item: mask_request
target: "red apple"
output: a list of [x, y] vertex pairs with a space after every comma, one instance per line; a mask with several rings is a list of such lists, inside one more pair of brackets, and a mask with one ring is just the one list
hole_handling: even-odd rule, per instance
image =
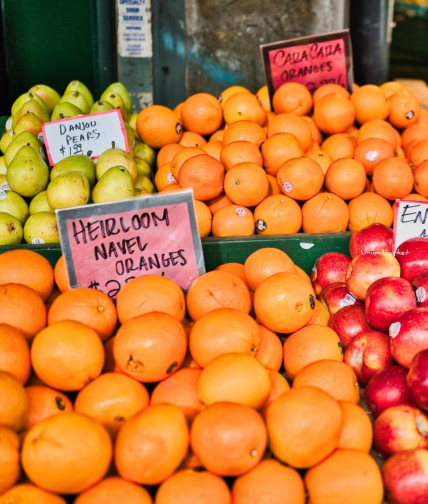
[[368, 408], [372, 413], [375, 418], [386, 409], [392, 406], [403, 404], [410, 404], [406, 380], [407, 376], [407, 369], [397, 365], [393, 365], [378, 372], [370, 378], [364, 390], [364, 398]]
[[324, 287], [335, 282], [345, 282], [345, 275], [349, 264], [351, 260], [350, 257], [345, 254], [338, 252], [327, 252], [318, 257], [316, 260], [311, 273], [311, 279], [314, 291], [317, 296], [319, 295]]
[[386, 502], [393, 504], [415, 504], [428, 503], [428, 450], [423, 448], [418, 448], [395, 453], [391, 456], [382, 464], [381, 469], [384, 485]]
[[359, 302], [353, 303], [355, 304], [345, 306], [341, 308], [333, 314], [331, 314], [328, 324], [331, 328], [335, 330], [338, 335], [343, 346], [346, 349], [352, 339], [362, 332], [371, 328], [366, 319], [365, 312], [365, 308], [363, 304]]
[[386, 252], [393, 253], [393, 230], [385, 225], [380, 223], [373, 223], [373, 224], [354, 232], [351, 236], [349, 245], [350, 255], [353, 258], [360, 254], [375, 252]]
[[390, 350], [389, 337], [386, 333], [371, 329], [362, 332], [353, 338], [350, 342], [345, 351], [344, 358], [344, 362], [348, 364], [354, 371], [357, 377], [360, 386], [365, 386], [373, 375], [379, 371], [391, 366], [393, 362]]
[[415, 276], [412, 282], [413, 288], [415, 289], [415, 293], [417, 304], [417, 306], [428, 307], [428, 270], [427, 270]]
[[391, 323], [395, 322], [401, 314], [412, 308], [417, 308], [416, 299], [413, 287], [409, 281], [400, 277], [388, 277], [379, 278], [368, 287], [365, 300], [365, 310], [367, 321], [373, 328], [383, 332], [387, 332]]
[[391, 253], [379, 253], [375, 252], [367, 254], [359, 254], [352, 259], [347, 272], [345, 282], [349, 292], [359, 300], [364, 301], [369, 286], [377, 279], [389, 276], [400, 277], [400, 266], [398, 261]]
[[409, 391], [409, 395], [412, 401], [420, 408], [428, 412], [428, 348], [420, 351], [412, 358], [407, 375], [407, 384]]
[[399, 262], [401, 269], [401, 276], [412, 282], [415, 277], [428, 269], [428, 238], [424, 237], [415, 237], [402, 242], [397, 248], [395, 252], [395, 256]]
[[353, 304], [357, 302], [356, 298], [350, 294], [344, 282], [335, 282], [324, 287], [320, 294], [319, 294], [318, 298], [325, 306], [329, 311], [331, 315], [335, 313], [339, 310], [345, 306]]
[[394, 359], [405, 368], [409, 368], [412, 359], [418, 352], [428, 347], [428, 308], [424, 307], [416, 307], [405, 312], [395, 322], [390, 325], [389, 329], [391, 353]]
[[374, 446], [383, 457], [388, 457], [400, 451], [418, 448], [426, 448], [428, 445], [428, 416], [419, 408], [413, 405], [401, 404], [403, 405], [392, 406], [384, 410], [375, 420], [373, 428], [373, 438]]

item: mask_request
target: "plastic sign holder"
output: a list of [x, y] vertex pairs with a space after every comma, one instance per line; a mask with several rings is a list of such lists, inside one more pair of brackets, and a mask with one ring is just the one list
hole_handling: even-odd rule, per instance
[[305, 85], [312, 93], [323, 84], [334, 83], [351, 90], [353, 85], [353, 70], [351, 40], [349, 30], [344, 30], [297, 38], [266, 44], [260, 46], [262, 60], [269, 92], [271, 98], [278, 87], [287, 82], [298, 82]]
[[422, 201], [396, 199], [394, 207], [394, 222], [393, 226], [394, 230], [394, 252], [396, 251], [399, 245], [408, 239], [418, 237], [426, 237], [428, 240], [428, 202]]
[[136, 197], [111, 203], [92, 204], [56, 210], [62, 251], [64, 255], [70, 284], [71, 287], [85, 286], [101, 290], [114, 299], [121, 287], [132, 278], [148, 274], [163, 275], [175, 281], [185, 290], [189, 288], [194, 279], [206, 272], [201, 241], [198, 231], [193, 202], [193, 192], [190, 188], [168, 194], [158, 194]]
[[91, 159], [96, 159], [106, 150], [113, 147], [117, 147], [129, 152], [129, 147], [127, 134], [123, 119], [119, 109], [116, 109], [108, 111], [62, 119], [45, 123], [42, 124], [42, 137], [46, 150], [50, 166], [53, 166], [61, 160], [69, 156], [79, 154], [88, 155]]

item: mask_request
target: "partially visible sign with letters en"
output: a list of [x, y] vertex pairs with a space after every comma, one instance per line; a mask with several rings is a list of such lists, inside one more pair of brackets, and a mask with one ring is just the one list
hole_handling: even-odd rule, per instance
[[394, 206], [394, 252], [399, 245], [408, 239], [418, 237], [428, 237], [428, 201], [405, 200], [397, 199]]

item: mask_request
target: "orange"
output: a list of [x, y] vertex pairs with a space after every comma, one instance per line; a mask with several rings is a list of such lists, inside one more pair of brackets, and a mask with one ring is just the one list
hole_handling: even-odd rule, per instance
[[163, 105], [148, 105], [139, 112], [136, 121], [136, 129], [142, 141], [153, 148], [158, 149], [166, 144], [178, 142], [183, 130], [181, 121], [175, 112], [171, 109]]
[[352, 402], [344, 401], [338, 401], [342, 409], [342, 426], [338, 446], [340, 448], [353, 449], [369, 453], [372, 447], [373, 437], [373, 424], [368, 414], [363, 407]]
[[201, 148], [205, 153], [210, 155], [215, 158], [215, 159], [220, 160], [220, 156], [223, 145], [221, 141], [219, 140], [210, 140], [210, 141], [201, 146]]
[[226, 271], [212, 270], [201, 275], [194, 280], [187, 291], [186, 298], [187, 311], [192, 320], [197, 320], [207, 313], [220, 308], [231, 308], [236, 309], [248, 314], [251, 309], [251, 298], [249, 289], [243, 280]]
[[0, 285], [0, 323], [6, 323], [20, 330], [29, 341], [35, 336], [35, 334], [46, 326], [47, 316], [47, 310], [42, 297], [33, 289], [23, 284], [13, 283]]
[[194, 199], [193, 201], [198, 232], [200, 237], [204, 237], [209, 236], [211, 232], [212, 220], [212, 215], [211, 211], [206, 203], [202, 201]]
[[192, 468], [179, 470], [163, 481], [157, 489], [155, 498], [156, 504], [186, 504], [190, 503], [209, 504], [214, 502], [217, 504], [231, 504], [231, 497], [229, 487], [223, 478], [208, 471], [193, 470]]
[[383, 500], [384, 490], [381, 472], [377, 463], [371, 455], [360, 451], [348, 449], [338, 449], [318, 464], [308, 470], [304, 476], [304, 480], [311, 504], [380, 504]]
[[153, 500], [148, 490], [141, 486], [130, 482], [117, 476], [108, 476], [86, 490], [78, 494], [72, 504], [115, 504], [121, 502], [125, 502], [128, 504], [152, 504]]
[[208, 139], [208, 143], [214, 141], [222, 142], [223, 141], [223, 137], [225, 130], [224, 128], [220, 128], [211, 135], [210, 135]]
[[321, 148], [323, 152], [327, 153], [330, 157], [332, 161], [343, 158], [352, 158], [354, 154], [356, 143], [355, 138], [347, 133], [337, 133], [329, 135], [325, 138], [321, 144]]
[[365, 192], [349, 201], [348, 205], [349, 213], [349, 220], [348, 229], [351, 231], [356, 231], [366, 227], [374, 223], [381, 223], [390, 228], [393, 222], [393, 212], [387, 199], [380, 195], [372, 192]]
[[264, 455], [267, 445], [267, 433], [264, 421], [260, 413], [250, 406], [232, 402], [218, 402], [207, 406], [198, 413], [194, 419], [190, 431], [190, 447], [207, 470], [220, 476], [237, 476], [248, 471], [257, 465]]
[[187, 335], [182, 323], [168, 313], [154, 311], [142, 314], [129, 319], [122, 323], [114, 337], [113, 350], [114, 359], [121, 371], [141, 382], [146, 383], [156, 382], [166, 378], [180, 367], [183, 362], [187, 352]]
[[30, 346], [28, 341], [20, 330], [5, 323], [0, 323], [0, 370], [9, 373], [22, 384], [25, 384], [29, 378], [32, 370], [30, 356]]
[[329, 166], [325, 175], [325, 188], [331, 193], [335, 194], [345, 201], [356, 197], [363, 193], [365, 189], [367, 180], [366, 172], [363, 165], [355, 159], [349, 158], [344, 158], [333, 161]]
[[378, 163], [384, 159], [394, 157], [394, 149], [392, 145], [385, 140], [378, 138], [368, 138], [363, 140], [356, 145], [354, 152], [354, 159], [360, 162], [363, 166], [367, 175], [372, 175], [375, 167]]
[[428, 139], [428, 124], [423, 124], [416, 122], [405, 128], [401, 133], [401, 144], [404, 148], [408, 146], [411, 142], [414, 142]]
[[[173, 179], [178, 180], [178, 175], [182, 165], [188, 159], [194, 156], [202, 154], [206, 154], [204, 150], [200, 147], [184, 147], [176, 152], [169, 163], [170, 163], [170, 169]], [[164, 165], [159, 165], [158, 169], [162, 167]]]
[[409, 161], [413, 170], [420, 164], [424, 161], [428, 159], [428, 139], [424, 139], [416, 142], [411, 148], [408, 155]]
[[343, 361], [327, 358], [314, 361], [308, 364], [297, 372], [293, 380], [293, 387], [297, 388], [310, 386], [319, 388], [331, 395], [335, 399], [356, 403], [360, 400], [359, 385], [354, 370]]
[[35, 425], [26, 433], [22, 444], [21, 459], [23, 468], [29, 479], [37, 485], [49, 491], [65, 494], [74, 494], [85, 490], [102, 479], [108, 471], [112, 458], [112, 444], [108, 432], [101, 424], [86, 416], [75, 412], [68, 412], [63, 414], [51, 416]]
[[299, 201], [305, 201], [313, 197], [320, 191], [323, 186], [324, 180], [324, 174], [319, 164], [311, 158], [305, 157], [297, 157], [299, 158], [290, 159], [284, 162], [279, 169], [276, 175], [279, 187], [283, 193], [292, 198]]
[[260, 165], [250, 162], [241, 162], [229, 168], [224, 177], [224, 192], [233, 204], [249, 207], [253, 207], [260, 203], [267, 195], [269, 190], [269, 184], [266, 172]]
[[[255, 356], [246, 353], [230, 352], [218, 356], [211, 360], [203, 369], [199, 377], [197, 385], [198, 396], [203, 404], [208, 405], [220, 402], [232, 402], [247, 405], [259, 410], [263, 405], [269, 395], [271, 387], [270, 375], [268, 370]], [[258, 387], [253, 387], [256, 382]]]
[[256, 95], [259, 99], [262, 104], [262, 105], [266, 112], [268, 112], [272, 110], [271, 101], [269, 93], [269, 89], [267, 85], [266, 84], [262, 86], [256, 91]]
[[269, 437], [269, 446], [275, 458], [294, 468], [303, 469], [311, 467], [319, 463], [336, 449], [340, 435], [342, 419], [342, 411], [337, 401], [326, 392], [313, 386], [307, 386], [299, 388], [292, 388], [279, 396], [267, 407], [265, 420]]
[[382, 89], [378, 85], [372, 84], [366, 84], [360, 86], [351, 93], [350, 100], [355, 109], [355, 119], [357, 123], [362, 124], [374, 119], [379, 119], [384, 120], [388, 117], [390, 110], [390, 102]]
[[234, 141], [250, 141], [259, 147], [266, 138], [266, 131], [262, 126], [251, 120], [247, 119], [242, 119], [229, 124], [225, 128], [222, 140], [223, 146], [225, 146]]
[[255, 227], [254, 215], [250, 209], [246, 207], [234, 204], [228, 204], [214, 213], [212, 223], [212, 236], [217, 237], [240, 236], [250, 236], [254, 235]]
[[256, 355], [261, 340], [259, 327], [256, 321], [248, 314], [240, 310], [233, 308], [218, 308], [218, 309], [210, 311], [201, 316], [190, 328], [189, 341], [189, 350], [192, 357], [199, 366], [204, 367], [216, 357], [220, 355], [232, 352], [239, 352]]
[[399, 91], [391, 95], [388, 99], [390, 103], [390, 110], [387, 120], [395, 127], [401, 130], [418, 121], [421, 111], [421, 103], [417, 96], [409, 90], [402, 90], [404, 91]]
[[278, 114], [283, 112], [292, 113], [298, 116], [302, 116], [307, 114], [311, 111], [313, 102], [311, 93], [310, 92], [305, 85], [297, 82], [285, 82], [278, 87], [274, 92], [272, 98], [272, 109]]
[[220, 195], [205, 202], [213, 215], [221, 208], [225, 206], [231, 205], [232, 203], [229, 198], [225, 195], [224, 190], [223, 191]]
[[167, 144], [163, 145], [158, 151], [156, 157], [156, 169], [163, 165], [171, 162], [176, 153], [184, 148], [184, 146], [177, 142]]
[[0, 458], [1, 462], [0, 469], [0, 495], [10, 489], [18, 480], [21, 474], [20, 459], [20, 439], [17, 433], [9, 427], [0, 425]]
[[185, 147], [203, 147], [208, 143], [205, 137], [199, 133], [188, 130], [184, 130], [179, 140], [179, 144]]
[[243, 91], [244, 92], [233, 93], [223, 104], [223, 114], [224, 120], [227, 125], [240, 120], [250, 120], [261, 126], [266, 122], [266, 113], [258, 97], [254, 93]]
[[226, 171], [236, 164], [244, 162], [249, 162], [263, 166], [263, 160], [260, 149], [256, 144], [247, 140], [238, 140], [230, 143], [222, 147], [220, 154], [220, 160]]
[[275, 176], [267, 173], [267, 177], [269, 184], [269, 188], [268, 195], [266, 196], [281, 194], [281, 191], [278, 184], [277, 180]]
[[374, 169], [372, 179], [374, 191], [387, 199], [392, 200], [405, 197], [412, 191], [414, 184], [414, 176], [407, 160], [395, 157], [390, 157], [379, 162]]
[[330, 318], [330, 313], [327, 307], [318, 299], [316, 299], [315, 302], [315, 307], [313, 315], [308, 324], [316, 324], [320, 325], [327, 326]]
[[271, 387], [271, 391], [261, 410], [264, 417], [266, 416], [266, 412], [270, 404], [278, 397], [282, 394], [287, 391], [291, 388], [289, 383], [282, 372], [273, 370], [270, 370]]
[[[309, 125], [311, 130], [312, 138], [312, 148], [315, 148], [321, 144], [323, 140], [323, 136], [321, 132], [317, 126], [316, 125], [312, 117], [310, 116], [304, 115], [303, 118]], [[311, 147], [310, 145], [309, 150]]]
[[194, 197], [203, 201], [209, 200], [221, 194], [223, 190], [225, 171], [222, 163], [213, 157], [204, 153], [190, 158], [183, 162], [179, 171], [177, 180], [181, 188], [192, 188]]
[[307, 283], [302, 282], [300, 275], [294, 272], [286, 271], [282, 271], [274, 274], [264, 279], [257, 287], [254, 292], [253, 305], [256, 316], [259, 322], [271, 330], [278, 333], [289, 333], [299, 329], [308, 323], [311, 318], [315, 305], [315, 295], [311, 286]]
[[341, 94], [343, 97], [348, 98], [350, 97], [350, 93], [347, 88], [339, 84], [333, 83], [327, 83], [319, 86], [312, 94], [313, 103], [315, 104], [320, 99], [324, 96], [331, 93]]
[[381, 82], [380, 87], [388, 98], [393, 94], [399, 91], [407, 90], [407, 87], [401, 82], [397, 81], [393, 81], [387, 80], [389, 81]]
[[7, 250], [0, 254], [0, 284], [15, 283], [23, 284], [32, 288], [41, 296], [43, 300], [47, 299], [53, 289], [54, 281], [53, 269], [48, 259], [41, 254], [31, 249], [18, 249]]
[[61, 320], [74, 320], [82, 323], [94, 329], [103, 341], [110, 337], [116, 328], [117, 320], [117, 315], [115, 303], [106, 293], [87, 287], [77, 287], [59, 294], [49, 308], [47, 321], [49, 325]]
[[217, 97], [209, 93], [203, 92], [191, 94], [185, 99], [181, 108], [181, 118], [184, 129], [204, 136], [212, 134], [222, 125], [223, 119], [223, 109]]
[[257, 205], [254, 209], [254, 216], [256, 227], [256, 233], [260, 235], [293, 234], [299, 232], [302, 224], [302, 215], [301, 208], [297, 201], [284, 194], [281, 193], [268, 196]]
[[202, 409], [203, 405], [198, 396], [197, 389], [197, 385], [202, 369], [193, 367], [181, 367], [180, 369], [155, 385], [150, 396], [150, 404], [173, 404], [179, 407], [183, 411], [189, 423], [194, 418], [198, 411]]
[[158, 192], [162, 191], [166, 187], [172, 184], [178, 185], [178, 182], [173, 175], [171, 169], [171, 163], [169, 162], [158, 167], [154, 175], [154, 183], [156, 188]]
[[341, 362], [343, 361], [344, 350], [339, 337], [337, 333], [329, 327], [315, 324], [310, 324], [292, 333], [284, 340], [283, 347], [284, 367], [287, 377], [293, 380], [297, 373], [307, 365], [318, 360], [325, 359], [330, 359]]
[[296, 137], [305, 152], [312, 143], [312, 131], [309, 122], [302, 117], [293, 113], [289, 113], [283, 112], [276, 115], [270, 120], [267, 126], [267, 133], [268, 137], [278, 133], [289, 133]]
[[215, 270], [226, 271], [235, 275], [245, 282], [246, 282], [245, 277], [244, 269], [244, 265], [241, 263], [231, 261], [233, 262], [225, 262], [215, 267]]
[[332, 93], [324, 96], [313, 106], [313, 119], [317, 127], [325, 134], [344, 133], [355, 122], [355, 111], [354, 107], [349, 99], [339, 94]]
[[101, 374], [104, 363], [104, 350], [102, 342], [96, 331], [80, 322], [72, 320], [61, 320], [50, 325], [40, 331], [35, 337], [31, 346], [31, 356], [33, 368], [38, 377], [48, 386], [64, 391], [78, 391], [87, 383]]
[[58, 288], [60, 292], [64, 292], [66, 290], [70, 289], [68, 274], [66, 266], [65, 257], [62, 253], [54, 265], [54, 279], [56, 287]]
[[400, 134], [387, 120], [383, 119], [371, 119], [360, 126], [357, 132], [357, 142], [359, 143], [364, 140], [368, 138], [379, 138], [386, 141], [391, 144], [395, 152], [400, 141], [401, 144]]
[[417, 193], [422, 196], [428, 197], [428, 160], [421, 163], [413, 172], [414, 180], [414, 188]]
[[145, 408], [149, 403], [149, 393], [144, 385], [140, 382], [123, 373], [111, 372], [102, 374], [93, 380], [77, 393], [74, 403], [74, 408], [76, 412], [81, 413], [92, 418], [106, 427], [110, 434], [114, 437], [124, 421], [126, 421], [137, 412]]
[[280, 249], [275, 247], [261, 247], [248, 255], [244, 263], [244, 270], [245, 280], [250, 290], [255, 290], [264, 279], [276, 273], [283, 271], [295, 272], [295, 266], [293, 261], [287, 253]]
[[331, 156], [320, 148], [315, 148], [310, 150], [305, 153], [305, 156], [314, 160], [319, 164], [324, 174], [325, 174], [328, 168], [332, 162], [332, 160]]
[[260, 334], [260, 343], [255, 356], [265, 367], [271, 370], [279, 371], [282, 365], [283, 358], [282, 357], [282, 342], [280, 338], [277, 334], [261, 324], [259, 324]]
[[26, 385], [25, 390], [28, 400], [28, 408], [26, 416], [25, 429], [28, 430], [36, 424], [45, 419], [56, 414], [72, 411], [74, 410], [74, 405], [70, 398], [64, 393], [50, 387], [43, 385]]
[[15, 377], [4, 371], [0, 371], [0, 425], [10, 428], [17, 432], [21, 431], [25, 424], [25, 420], [28, 408], [28, 400], [23, 386]]
[[341, 198], [333, 193], [325, 192], [321, 192], [304, 202], [302, 209], [302, 227], [304, 232], [309, 233], [328, 233], [346, 231], [349, 219], [349, 211], [346, 202]]
[[16, 485], [0, 496], [0, 504], [10, 504], [10, 502], [19, 502], [31, 504], [66, 504], [66, 500], [64, 498], [57, 494], [50, 492], [30, 483], [21, 483]]
[[230, 86], [229, 86], [221, 91], [219, 98], [219, 102], [220, 102], [223, 107], [224, 103], [234, 94], [244, 92], [250, 92], [250, 91], [247, 87], [242, 85], [235, 84]]
[[186, 455], [188, 450], [189, 440], [189, 434], [187, 422], [184, 414], [179, 407], [171, 404], [158, 404], [148, 406], [136, 414], [125, 423], [119, 431], [116, 440], [114, 452], [114, 462], [120, 476], [126, 480], [142, 485], [157, 485], [175, 472]]
[[186, 307], [184, 293], [178, 284], [170, 278], [154, 274], [147, 274], [132, 279], [122, 286], [116, 297], [116, 305], [118, 320], [122, 324], [132, 318], [150, 312], [157, 311], [167, 313], [180, 321], [184, 319]]
[[256, 504], [264, 502], [269, 502], [269, 504], [281, 504], [285, 502], [289, 504], [305, 504], [305, 490], [302, 477], [298, 471], [281, 463], [277, 459], [263, 459], [257, 466], [246, 473], [235, 478], [232, 484], [232, 496], [234, 504]]
[[261, 147], [261, 151], [263, 159], [263, 163], [267, 173], [276, 176], [279, 169], [283, 163], [290, 159], [301, 157], [304, 155], [304, 149], [296, 137], [290, 133], [284, 132], [278, 133], [267, 138], [263, 143]]

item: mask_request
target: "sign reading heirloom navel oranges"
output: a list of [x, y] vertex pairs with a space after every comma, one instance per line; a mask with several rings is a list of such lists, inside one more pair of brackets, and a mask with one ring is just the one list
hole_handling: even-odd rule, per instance
[[353, 84], [353, 74], [351, 44], [349, 30], [340, 31], [291, 39], [273, 43], [261, 45], [260, 48], [269, 92], [271, 97], [276, 89], [285, 82], [298, 82], [305, 85], [312, 92], [323, 84], [330, 83], [338, 84], [350, 90]]
[[394, 222], [393, 226], [394, 232], [394, 251], [396, 251], [399, 245], [408, 239], [418, 237], [428, 237], [428, 201], [405, 200], [397, 199], [394, 206]]
[[61, 243], [61, 248], [64, 255], [71, 287], [84, 286], [101, 290], [114, 299], [122, 285], [134, 277], [150, 274], [163, 275], [175, 281], [186, 291], [194, 279], [205, 272], [203, 253], [194, 210], [192, 190], [187, 189], [171, 193], [138, 197], [111, 203], [94, 204], [56, 210]]

